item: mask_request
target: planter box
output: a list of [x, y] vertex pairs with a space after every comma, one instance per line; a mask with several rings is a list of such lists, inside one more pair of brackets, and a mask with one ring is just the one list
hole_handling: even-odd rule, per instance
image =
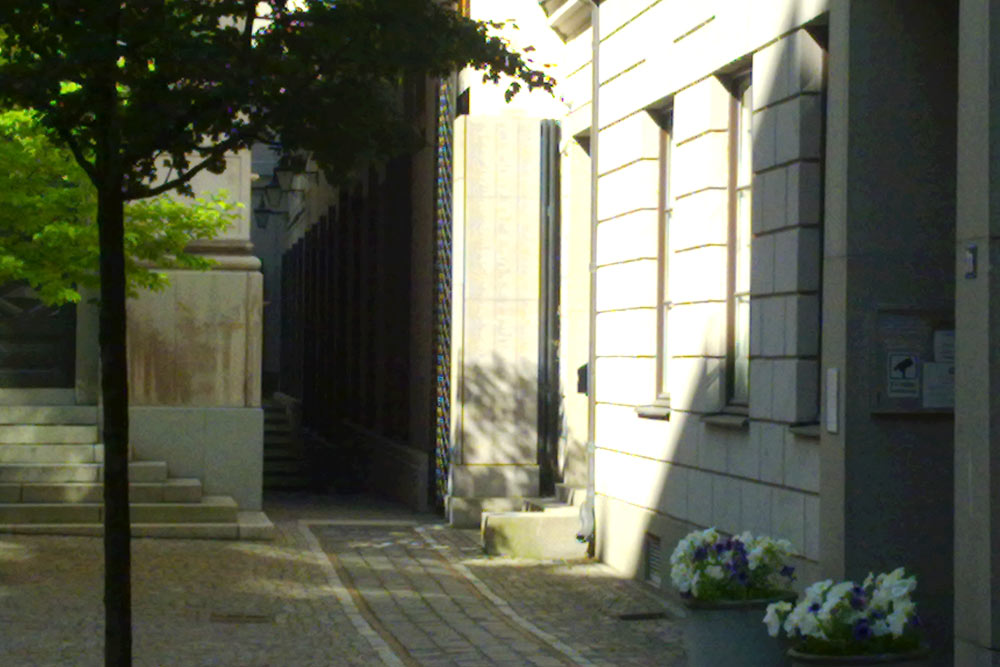
[[768, 604], [784, 600], [792, 602], [798, 597], [793, 592], [783, 596], [766, 599], [739, 601], [704, 602], [696, 600], [684, 600], [689, 614], [685, 623], [685, 644], [689, 667], [781, 667], [787, 664], [786, 655], [787, 642], [769, 636], [763, 620]]
[[904, 653], [845, 656], [833, 656], [802, 653], [791, 648], [788, 653], [789, 664], [793, 667], [852, 667], [864, 665], [890, 665], [894, 667], [930, 667], [930, 662], [928, 658], [929, 651], [926, 647], [918, 650]]

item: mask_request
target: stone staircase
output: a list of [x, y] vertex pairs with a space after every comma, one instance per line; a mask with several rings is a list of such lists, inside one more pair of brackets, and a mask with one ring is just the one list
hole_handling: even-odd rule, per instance
[[300, 490], [308, 487], [308, 477], [305, 472], [304, 460], [301, 443], [296, 435], [293, 424], [284, 405], [274, 401], [265, 401], [262, 406], [264, 410], [264, 444], [263, 486], [267, 490]]
[[[100, 535], [103, 530], [103, 445], [99, 443], [96, 407], [71, 405], [4, 406], [0, 407], [0, 532], [75, 535]], [[231, 497], [204, 495], [200, 480], [169, 478], [167, 463], [160, 461], [135, 461], [130, 458], [129, 467], [132, 536], [163, 537], [269, 539], [274, 527], [262, 512], [241, 512]]]
[[586, 557], [587, 544], [575, 540], [580, 528], [580, 509], [585, 500], [586, 490], [557, 482], [555, 497], [525, 498], [521, 511], [484, 512], [481, 521], [481, 535], [484, 548], [488, 554], [533, 559], [578, 559]]

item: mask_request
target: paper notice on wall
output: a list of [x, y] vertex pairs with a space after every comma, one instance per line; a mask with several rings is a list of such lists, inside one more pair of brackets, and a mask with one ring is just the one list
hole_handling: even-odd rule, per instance
[[941, 363], [949, 363], [954, 364], [955, 360], [955, 330], [938, 330], [934, 332], [933, 342], [934, 354], [934, 361]]
[[923, 408], [954, 408], [954, 390], [955, 386], [954, 375], [955, 363], [941, 363], [936, 362], [923, 364]]

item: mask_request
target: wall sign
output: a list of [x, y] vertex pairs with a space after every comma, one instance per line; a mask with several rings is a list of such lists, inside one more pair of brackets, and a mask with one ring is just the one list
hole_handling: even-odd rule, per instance
[[895, 414], [952, 412], [954, 405], [954, 326], [951, 312], [944, 309], [899, 308], [889, 307], [877, 309], [873, 316], [872, 345], [871, 409], [873, 413]]

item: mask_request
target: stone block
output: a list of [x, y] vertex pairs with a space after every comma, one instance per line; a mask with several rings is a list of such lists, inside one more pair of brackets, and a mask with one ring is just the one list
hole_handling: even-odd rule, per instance
[[688, 410], [700, 413], [716, 412], [722, 404], [725, 378], [725, 363], [722, 359], [699, 357], [689, 358], [673, 357], [670, 361], [668, 383], [670, 391], [672, 407], [678, 410]]
[[655, 357], [658, 353], [657, 336], [657, 313], [655, 308], [601, 312], [597, 314], [597, 356], [621, 356], [630, 355]]
[[600, 223], [598, 229], [597, 264], [601, 266], [639, 259], [656, 259], [658, 250], [658, 213], [654, 208], [629, 213]]
[[786, 430], [785, 437], [784, 466], [784, 482], [785, 486], [815, 493], [819, 493], [819, 441], [813, 438], [805, 438], [797, 436], [789, 430]]
[[659, 200], [659, 161], [647, 159], [635, 162], [601, 177], [599, 181], [598, 218], [602, 221], [634, 211], [645, 209], [656, 210]]
[[688, 520], [697, 525], [706, 527], [711, 525], [712, 521], [712, 474], [691, 468], [688, 472], [687, 502], [688, 512]]
[[669, 310], [668, 346], [671, 356], [701, 356], [724, 357], [726, 353], [726, 307], [724, 303], [708, 303], [678, 304]]
[[728, 431], [721, 429], [706, 428], [702, 436], [701, 443], [698, 453], [698, 468], [714, 472], [726, 472], [729, 446]]
[[770, 535], [771, 529], [771, 503], [772, 487], [752, 481], [743, 481], [740, 486], [742, 508], [741, 509], [741, 524], [743, 530], [748, 530], [755, 535]]
[[648, 113], [639, 113], [630, 116], [606, 128], [601, 131], [601, 149], [599, 153], [599, 170], [602, 175], [639, 160], [659, 160], [660, 127]]
[[678, 92], [674, 99], [674, 123], [673, 130], [675, 142], [684, 142], [707, 132], [724, 132], [728, 129], [731, 94], [717, 77], [709, 77]]
[[596, 372], [596, 397], [599, 402], [638, 406], [648, 403], [655, 394], [655, 376], [656, 362], [655, 358], [609, 357], [603, 357], [597, 359]]
[[687, 501], [688, 497], [687, 492], [688, 480], [690, 469], [668, 464], [666, 476], [663, 483], [662, 497], [657, 508], [662, 512], [679, 519], [688, 519]]
[[775, 162], [781, 164], [806, 159], [821, 159], [822, 120], [823, 116], [822, 98], [819, 94], [806, 93], [777, 104], [773, 109], [777, 116]]
[[739, 481], [730, 477], [718, 475], [712, 477], [712, 522], [717, 528], [730, 533], [738, 533], [742, 531], [741, 518], [741, 498]]
[[256, 511], [242, 511], [237, 514], [238, 534], [238, 539], [245, 540], [274, 540], [277, 536], [276, 528], [264, 512]]
[[727, 296], [727, 279], [728, 251], [726, 247], [709, 246], [681, 252], [673, 253], [670, 258], [669, 277], [669, 285], [670, 299], [674, 304], [709, 301], [724, 301]]
[[789, 356], [816, 356], [819, 352], [819, 331], [820, 327], [819, 312], [819, 297], [815, 295], [793, 295], [785, 298], [785, 314], [784, 355]]
[[821, 527], [820, 522], [819, 504], [820, 502], [819, 496], [813, 495], [807, 495], [805, 498], [804, 554], [806, 558], [818, 561], [820, 556], [819, 541]]
[[817, 225], [821, 223], [823, 209], [822, 190], [822, 172], [820, 164], [816, 162], [795, 162], [786, 167], [787, 179], [785, 215], [785, 226], [807, 225]]
[[777, 112], [773, 107], [753, 113], [753, 169], [755, 173], [772, 168], [777, 162], [777, 125], [778, 117]]
[[753, 55], [754, 96], [754, 108], [758, 109], [803, 92], [821, 92], [823, 88], [824, 53], [822, 47], [804, 30], [799, 30], [773, 43]]
[[0, 444], [85, 444], [97, 442], [98, 438], [97, 427], [93, 425], [64, 425], [42, 424], [8, 424], [0, 426]]
[[761, 205], [755, 212], [759, 213], [760, 218], [751, 220], [751, 226], [755, 235], [778, 229], [784, 226], [787, 216], [786, 212], [787, 194], [787, 168], [779, 167], [754, 175], [753, 196], [761, 199]]
[[752, 239], [751, 252], [751, 294], [755, 296], [774, 293], [774, 278], [776, 257], [775, 252], [775, 234], [762, 234]]
[[820, 257], [819, 230], [815, 228], [804, 228], [800, 227], [783, 230], [775, 234], [775, 267], [774, 288], [776, 292], [814, 291], [818, 289], [820, 273]]
[[792, 359], [783, 359], [774, 361], [773, 392], [773, 419], [789, 423], [796, 423], [816, 420], [818, 413], [818, 363], [814, 360]]
[[452, 496], [461, 497], [476, 497], [480, 498], [513, 496], [518, 497], [538, 495], [539, 467], [533, 464], [505, 465], [475, 464], [477, 465], [453, 465], [452, 470]]
[[97, 406], [75, 405], [44, 405], [40, 406], [16, 405], [0, 405], [0, 424], [45, 424], [68, 425], [72, 424], [85, 425], [92, 425], [97, 423]]
[[657, 298], [657, 272], [658, 264], [656, 260], [651, 259], [599, 267], [597, 271], [597, 311], [618, 310], [630, 308], [655, 307]]
[[783, 468], [784, 462], [784, 434], [786, 427], [782, 424], [778, 424], [767, 422], [751, 422], [751, 438], [757, 438], [760, 455], [760, 470], [758, 478], [762, 481], [774, 484], [782, 484], [784, 476]]
[[714, 189], [697, 192], [681, 198], [675, 198], [669, 224], [670, 250], [674, 252], [707, 245], [725, 246], [728, 242], [728, 194], [726, 190]]
[[575, 539], [581, 527], [577, 509], [572, 507], [562, 511], [490, 513], [483, 514], [481, 531], [483, 544], [487, 554], [532, 559], [581, 559], [586, 557], [588, 545]]
[[777, 488], [772, 490], [771, 531], [771, 536], [780, 539], [786, 539], [791, 542], [793, 552], [797, 554], [804, 554], [805, 494], [795, 491]]
[[748, 431], [739, 439], [734, 439], [729, 443], [726, 470], [729, 474], [750, 479], [756, 479], [759, 473], [760, 465], [760, 439], [752, 436]]
[[749, 414], [752, 419], [772, 419], [773, 391], [773, 380], [774, 364], [773, 360], [754, 358], [750, 359], [750, 391]]
[[595, 440], [597, 447], [635, 455], [649, 459], [662, 460], [675, 460], [675, 429], [671, 428], [675, 414], [671, 416], [671, 422], [638, 418], [633, 407], [628, 406], [599, 403], [596, 408]]
[[447, 522], [455, 528], [480, 528], [483, 512], [496, 512], [519, 511], [523, 508], [525, 502], [523, 497], [466, 498], [455, 496], [449, 496], [445, 498]]
[[725, 190], [728, 186], [729, 170], [728, 136], [727, 132], [711, 132], [676, 146], [671, 159], [671, 194], [675, 198], [711, 188]]
[[762, 313], [761, 354], [765, 357], [777, 357], [784, 355], [785, 345], [785, 305], [786, 297], [780, 296], [772, 296], [753, 300], [759, 303]]

